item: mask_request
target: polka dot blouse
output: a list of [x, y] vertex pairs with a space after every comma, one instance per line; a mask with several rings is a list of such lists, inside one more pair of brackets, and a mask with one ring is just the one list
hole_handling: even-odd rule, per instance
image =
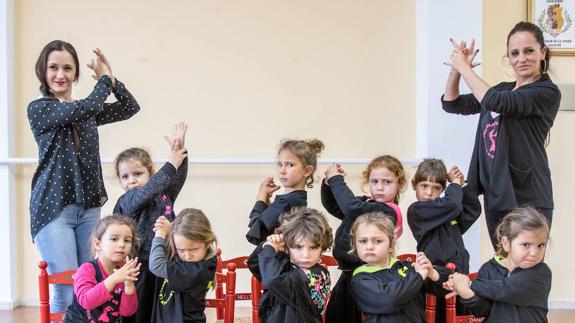
[[[116, 80], [116, 84], [113, 88], [111, 80], [108, 76], [102, 76], [89, 96], [85, 99], [68, 102], [62, 102], [52, 97], [43, 97], [31, 102], [26, 110], [31, 128], [38, 146], [38, 166], [32, 180], [32, 190], [30, 202], [31, 232], [33, 237], [60, 213], [66, 205], [75, 203], [82, 204], [84, 209], [102, 206], [107, 201], [107, 195], [103, 184], [99, 150], [98, 126], [128, 119], [139, 111], [139, 104], [120, 81]], [[112, 92], [118, 101], [111, 104], [104, 102]]]

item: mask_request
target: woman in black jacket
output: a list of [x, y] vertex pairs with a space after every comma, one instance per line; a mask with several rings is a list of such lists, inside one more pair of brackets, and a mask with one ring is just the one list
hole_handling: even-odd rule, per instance
[[[507, 39], [507, 57], [516, 77], [516, 82], [503, 82], [491, 87], [472, 70], [478, 64], [473, 62], [478, 51], [472, 42], [468, 48], [464, 41], [459, 44], [452, 40], [453, 49], [450, 58], [451, 69], [442, 100], [443, 109], [447, 112], [465, 115], [480, 114], [468, 177], [468, 183], [477, 194], [483, 194], [487, 225], [494, 249], [496, 245], [495, 229], [505, 214], [515, 207], [529, 204], [542, 212], [551, 224], [553, 209], [552, 182], [545, 147], [547, 136], [557, 114], [561, 96], [559, 90], [546, 73], [549, 67], [549, 49], [545, 46], [542, 31], [535, 25], [528, 22], [518, 22], [510, 32]], [[461, 77], [473, 93], [460, 95], [459, 86]]]

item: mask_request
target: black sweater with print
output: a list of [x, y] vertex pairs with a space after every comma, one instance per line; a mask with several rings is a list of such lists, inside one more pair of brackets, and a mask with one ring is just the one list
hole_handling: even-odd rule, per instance
[[177, 170], [171, 163], [167, 163], [154, 174], [143, 187], [129, 190], [124, 193], [118, 200], [113, 211], [116, 214], [120, 214], [131, 217], [136, 224], [137, 233], [141, 244], [138, 256], [146, 261], [149, 257], [151, 245], [155, 233], [153, 231], [154, 225], [157, 219], [163, 215], [170, 221], [174, 221], [174, 203], [186, 180], [188, 169], [188, 158], [185, 158], [180, 166]]
[[487, 317], [486, 322], [507, 322], [512, 323], [535, 322], [547, 322], [548, 304], [548, 299], [551, 288], [552, 273], [550, 269], [544, 262], [528, 269], [517, 268], [510, 273], [497, 259], [493, 258], [480, 268], [477, 279], [472, 282], [471, 288], [476, 295], [469, 299], [461, 299], [462, 304], [478, 317]]
[[276, 253], [272, 246], [266, 245], [258, 249], [259, 271], [261, 275], [261, 283], [267, 288], [262, 296], [260, 304], [260, 318], [263, 323], [287, 323], [322, 322], [322, 316], [331, 284], [329, 271], [319, 264], [305, 271], [292, 264], [286, 254], [282, 252]]
[[481, 212], [481, 206], [475, 193], [471, 191], [468, 185], [463, 188], [457, 184], [450, 184], [447, 188], [444, 196], [431, 201], [416, 201], [408, 209], [407, 217], [410, 228], [417, 243], [417, 251], [423, 251], [433, 264], [444, 266], [448, 263], [454, 263], [458, 272], [469, 273], [469, 254], [465, 248], [462, 236], [478, 218]]
[[367, 265], [360, 266], [354, 272], [352, 280], [352, 290], [358, 306], [365, 316], [364, 323], [375, 323], [392, 322], [401, 323], [405, 322], [420, 323], [425, 321], [425, 305], [422, 290], [439, 294], [442, 282], [447, 280], [449, 273], [445, 268], [437, 266], [436, 269], [440, 275], [440, 279], [436, 282], [431, 282], [428, 278], [424, 281], [421, 275], [414, 270], [410, 262], [400, 262], [393, 258], [388, 269]]
[[365, 196], [355, 196], [344, 181], [344, 177], [340, 175], [335, 175], [328, 180], [329, 185], [322, 183], [321, 190], [321, 200], [325, 209], [331, 214], [342, 221], [336, 232], [334, 244], [333, 255], [338, 262], [340, 270], [353, 270], [364, 263], [356, 255], [348, 253], [351, 249], [350, 235], [352, 226], [355, 220], [361, 215], [374, 212], [381, 212], [390, 216], [395, 224], [397, 220], [397, 217], [394, 210], [386, 204], [369, 199]]
[[152, 253], [150, 259], [150, 270], [159, 277], [157, 284], [152, 318], [152, 322], [159, 323], [199, 323], [206, 322], [205, 311], [205, 297], [209, 287], [215, 276], [216, 270], [217, 260], [216, 256], [197, 262], [186, 262], [181, 260], [176, 255], [174, 259], [169, 262], [166, 258], [165, 250], [166, 242], [163, 238], [155, 237], [152, 246]]

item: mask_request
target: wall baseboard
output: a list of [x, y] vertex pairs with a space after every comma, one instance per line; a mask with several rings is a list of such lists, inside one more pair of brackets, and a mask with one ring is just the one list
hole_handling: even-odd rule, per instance
[[[19, 301], [0, 301], [0, 310], [11, 310], [19, 306], [22, 306], [22, 303]], [[38, 303], [39, 305], [39, 302]]]
[[565, 300], [567, 301], [550, 301], [548, 305], [549, 307], [549, 309], [575, 309], [575, 301]]

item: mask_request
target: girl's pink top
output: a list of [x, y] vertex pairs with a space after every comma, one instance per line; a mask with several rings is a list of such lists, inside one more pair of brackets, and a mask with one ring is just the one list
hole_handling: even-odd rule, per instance
[[[84, 308], [90, 310], [99, 306], [112, 299], [112, 294], [107, 291], [103, 281], [98, 283], [96, 280], [96, 274], [94, 267], [91, 263], [83, 263], [74, 275], [74, 294], [76, 295], [78, 303]], [[135, 291], [131, 296], [124, 293], [124, 283], [123, 282], [114, 286], [114, 291], [121, 289], [122, 293], [119, 311], [120, 316], [130, 316], [135, 313], [138, 305], [137, 294]], [[110, 275], [104, 270], [104, 269], [99, 259], [97, 262], [104, 280]]]

